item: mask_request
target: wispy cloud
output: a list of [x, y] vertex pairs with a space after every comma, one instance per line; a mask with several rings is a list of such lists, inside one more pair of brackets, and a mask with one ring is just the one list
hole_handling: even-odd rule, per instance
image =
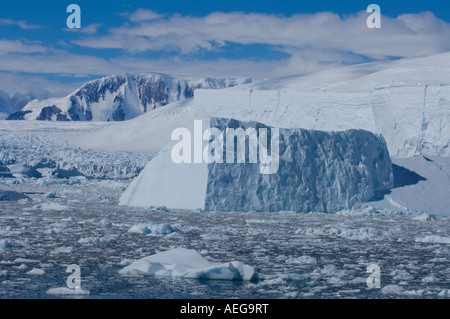
[[12, 40], [0, 39], [0, 55], [2, 54], [15, 53], [45, 53], [49, 50], [44, 46], [39, 44], [28, 43], [20, 40]]
[[19, 74], [0, 72], [0, 91], [9, 94], [14, 94], [16, 93], [28, 95], [32, 98], [45, 98], [57, 96], [64, 96], [75, 90], [82, 83], [62, 83], [55, 81], [48, 80], [41, 76], [34, 76]]
[[97, 33], [99, 28], [104, 24], [89, 24], [91, 25], [84, 26], [81, 28], [63, 28], [64, 31], [69, 32], [85, 34], [89, 34], [92, 35]]
[[33, 29], [37, 29], [41, 28], [41, 26], [32, 24], [30, 24], [27, 22], [23, 20], [15, 21], [17, 20], [8, 19], [4, 19], [0, 18], [0, 26], [3, 25], [14, 25], [19, 27], [22, 29], [26, 30]]
[[158, 19], [163, 17], [163, 15], [157, 13], [151, 10], [143, 9], [138, 9], [138, 10], [132, 13], [123, 13], [120, 15], [127, 17], [130, 21], [134, 22], [147, 21]]
[[75, 54], [65, 51], [60, 51], [49, 54], [33, 54], [35, 55], [11, 53], [0, 57], [0, 70], [10, 72], [18, 72], [38, 74], [71, 75], [75, 77], [96, 75], [100, 76], [105, 75], [132, 73], [158, 72], [176, 75], [201, 76], [239, 76], [270, 77], [284, 74], [282, 70], [289, 69], [290, 60], [276, 61], [259, 61], [219, 59], [215, 60], [203, 60], [198, 59], [188, 60], [179, 57], [155, 59], [145, 58], [134, 58], [126, 55], [117, 58], [107, 59], [87, 55]]

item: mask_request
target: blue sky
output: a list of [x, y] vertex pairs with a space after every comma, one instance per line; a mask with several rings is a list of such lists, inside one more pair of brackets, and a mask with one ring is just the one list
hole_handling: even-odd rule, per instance
[[[27, 85], [58, 86], [63, 92], [84, 81], [106, 75], [120, 73], [158, 72], [194, 76], [247, 76], [265, 78], [291, 75], [344, 65], [397, 58], [431, 55], [450, 50], [450, 6], [447, 1], [410, 1], [406, 0], [366, 1], [262, 0], [258, 1], [142, 0], [133, 1], [113, 0], [73, 0], [17, 1], [2, 0], [0, 7], [0, 71], [5, 83], [22, 83], [22, 91]], [[81, 7], [82, 29], [68, 31], [66, 7], [74, 2]], [[369, 14], [365, 10], [370, 3], [380, 4], [382, 15], [382, 29], [368, 29], [365, 22]]]

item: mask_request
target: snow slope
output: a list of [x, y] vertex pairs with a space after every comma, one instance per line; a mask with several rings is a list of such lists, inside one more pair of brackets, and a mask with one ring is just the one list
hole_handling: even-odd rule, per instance
[[286, 90], [309, 91], [332, 91], [337, 92], [370, 91], [381, 88], [405, 86], [417, 86], [449, 84], [450, 70], [449, 59], [450, 61], [450, 52], [430, 56], [378, 62], [358, 64], [324, 70], [312, 73], [267, 80], [267, 81], [247, 85], [247, 87], [256, 90]]
[[[408, 158], [394, 159], [393, 163], [399, 167], [403, 168], [401, 172], [397, 173], [398, 182], [394, 181], [396, 184], [389, 194], [385, 196], [384, 200], [378, 202], [372, 203], [376, 208], [385, 208], [396, 211], [419, 213], [424, 212], [437, 215], [450, 216], [450, 197], [448, 196], [450, 187], [450, 157], [420, 156], [416, 156]], [[394, 168], [395, 171], [400, 169]], [[401, 176], [405, 177], [400, 179]]]

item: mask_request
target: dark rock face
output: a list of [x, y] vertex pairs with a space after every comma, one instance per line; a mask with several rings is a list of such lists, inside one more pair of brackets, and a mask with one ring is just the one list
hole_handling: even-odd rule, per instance
[[[124, 111], [122, 106], [120, 104], [119, 106], [113, 113], [111, 117], [111, 120], [114, 121], [124, 121], [126, 117], [126, 115]], [[110, 119], [107, 120], [110, 121]]]
[[32, 113], [32, 111], [31, 110], [27, 110], [25, 111], [18, 111], [9, 115], [6, 119], [7, 120], [24, 120], [24, 116], [27, 114]]
[[168, 85], [164, 79], [159, 79], [155, 81], [149, 81], [145, 78], [138, 79], [139, 89], [139, 98], [143, 107], [145, 113], [149, 109], [153, 109], [157, 107], [158, 104], [162, 106], [169, 104]]
[[96, 103], [103, 99], [104, 101], [106, 92], [113, 93], [117, 92], [121, 86], [127, 82], [127, 76], [113, 76], [94, 81], [89, 82], [79, 89], [75, 95], [86, 101], [88, 103]]
[[11, 173], [7, 166], [2, 162], [0, 160], [0, 177], [7, 178], [14, 178], [14, 177]]
[[52, 116], [56, 114], [56, 120], [59, 121], [68, 121], [66, 115], [62, 114], [62, 110], [55, 106], [56, 105], [51, 105], [53, 106], [44, 107], [41, 112], [39, 116], [35, 119], [38, 120], [42, 120], [47, 121], [52, 120]]

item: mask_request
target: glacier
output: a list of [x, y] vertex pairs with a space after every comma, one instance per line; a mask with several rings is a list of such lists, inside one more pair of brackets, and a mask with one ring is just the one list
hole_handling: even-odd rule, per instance
[[[126, 179], [135, 177], [153, 156], [152, 154], [144, 153], [118, 152], [101, 152], [88, 149], [71, 147], [61, 135], [65, 135], [62, 131], [54, 132], [47, 129], [43, 132], [36, 128], [27, 130], [22, 127], [18, 132], [18, 122], [15, 122], [12, 131], [0, 128], [0, 177], [13, 178], [68, 178], [78, 176], [83, 176], [87, 178], [104, 179]], [[64, 131], [67, 133], [74, 130], [75, 123], [64, 123], [73, 125], [65, 127]], [[7, 120], [2, 123], [12, 123]], [[27, 121], [19, 124], [27, 124]]]
[[[328, 132], [298, 129], [280, 129], [279, 169], [275, 174], [267, 175], [260, 174], [258, 163], [247, 163], [221, 163], [201, 164], [173, 163], [170, 154], [171, 143], [162, 150], [144, 169], [123, 194], [120, 201], [120, 205], [141, 206], [166, 206], [170, 208], [193, 209], [202, 209], [216, 211], [284, 211], [308, 212], [312, 211], [333, 212], [370, 200], [378, 193], [393, 187], [392, 165], [384, 138], [363, 130], [352, 130], [337, 132]], [[225, 131], [226, 128], [270, 128], [258, 122], [248, 122], [222, 118], [210, 118], [208, 126]]]
[[123, 122], [88, 133], [73, 141], [73, 145], [103, 150], [112, 148], [123, 151], [158, 152], [169, 141], [172, 130], [177, 127], [189, 127], [194, 119], [208, 119], [212, 117], [233, 118], [244, 121], [257, 121], [273, 127], [296, 128], [300, 127], [308, 130], [339, 131], [353, 129], [364, 129], [383, 136], [386, 140], [391, 157], [396, 158], [410, 157], [415, 155], [450, 156], [450, 132], [449, 128], [450, 110], [450, 85], [448, 79], [450, 75], [450, 52], [433, 56], [405, 59], [393, 61], [355, 65], [301, 75], [263, 81], [256, 81], [218, 90], [208, 90], [199, 88], [194, 91], [194, 98], [181, 100], [156, 109], [129, 121]]
[[232, 117], [248, 121], [258, 121], [272, 126], [292, 128], [300, 127], [313, 130], [335, 130], [364, 129], [378, 134], [382, 134], [386, 140], [391, 156], [396, 157], [408, 157], [421, 154], [425, 155], [450, 156], [450, 130], [448, 129], [450, 116], [450, 85], [414, 85], [406, 86], [379, 88], [369, 91], [350, 91], [346, 92], [324, 91], [270, 90], [239, 89], [210, 92], [201, 89], [195, 92], [194, 105], [190, 106], [192, 113], [199, 113], [200, 108], [204, 110], [205, 116]]

